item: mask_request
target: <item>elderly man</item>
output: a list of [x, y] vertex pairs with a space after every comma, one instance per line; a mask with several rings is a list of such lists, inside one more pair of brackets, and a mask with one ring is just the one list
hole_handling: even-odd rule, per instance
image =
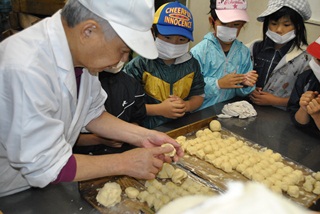
[[[175, 141], [163, 133], [158, 132], [127, 123], [105, 112], [104, 102], [107, 97], [97, 77], [99, 71], [117, 69], [128, 57], [130, 48], [142, 56], [149, 58], [157, 58], [157, 52], [150, 29], [152, 24], [154, 10], [153, 1], [147, 0], [98, 1], [76, 0], [69, 0], [63, 9], [52, 16], [5, 40], [0, 45], [0, 164], [0, 197], [25, 190], [31, 187], [44, 187], [51, 183], [78, 181], [106, 176], [125, 175], [143, 179], [153, 179], [161, 167], [164, 161], [169, 161], [163, 154], [172, 151], [171, 147], [159, 147], [165, 142], [172, 143], [177, 151], [176, 161], [184, 152]], [[120, 154], [93, 156], [72, 154], [72, 148], [76, 141], [80, 131], [88, 131], [100, 136], [125, 142], [141, 148], [134, 149]], [[74, 69], [77, 66], [85, 69]]]

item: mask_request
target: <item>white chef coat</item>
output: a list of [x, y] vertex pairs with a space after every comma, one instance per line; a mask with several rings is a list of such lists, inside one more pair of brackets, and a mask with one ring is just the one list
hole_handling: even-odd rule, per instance
[[96, 76], [91, 76], [85, 68], [82, 76], [79, 95], [77, 99], [76, 83], [73, 62], [61, 20], [60, 10], [56, 14], [12, 36], [0, 43], [0, 196], [12, 194], [31, 187], [44, 187], [56, 179], [60, 171], [67, 162], [72, 153], [72, 147], [75, 143], [81, 129], [85, 127], [91, 120], [98, 117], [104, 110], [104, 103], [107, 96]]

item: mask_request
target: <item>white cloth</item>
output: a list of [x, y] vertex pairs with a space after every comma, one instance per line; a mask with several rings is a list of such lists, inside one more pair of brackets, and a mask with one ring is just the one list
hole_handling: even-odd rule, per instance
[[90, 75], [85, 68], [81, 80], [79, 99], [77, 99], [77, 93], [73, 61], [61, 21], [60, 11], [50, 17], [12, 36], [0, 43], [0, 107], [1, 111], [0, 122], [0, 196], [6, 195], [21, 191], [31, 187], [43, 187], [55, 180], [57, 176], [72, 154], [72, 148], [82, 128], [104, 111], [104, 102], [107, 96], [100, 84], [98, 78]]
[[257, 114], [256, 110], [254, 108], [249, 102], [245, 101], [236, 101], [238, 102], [230, 103], [223, 106], [222, 112], [223, 114], [216, 115], [220, 118], [224, 118], [239, 117], [240, 119], [244, 119], [250, 117], [256, 116]]
[[212, 197], [204, 196], [188, 196], [177, 199], [171, 202], [159, 210], [158, 214], [235, 214], [233, 213], [242, 214], [294, 214], [306, 214], [311, 212], [286, 198], [280, 194], [274, 193], [261, 184], [252, 182], [242, 183], [238, 182], [228, 183], [228, 191], [224, 194]]

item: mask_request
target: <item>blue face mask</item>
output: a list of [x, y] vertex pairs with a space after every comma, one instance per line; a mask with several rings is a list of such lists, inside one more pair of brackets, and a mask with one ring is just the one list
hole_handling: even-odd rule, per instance
[[181, 44], [177, 45], [166, 42], [158, 38], [157, 37], [155, 42], [159, 54], [159, 58], [165, 60], [175, 59], [183, 55], [188, 52], [189, 46], [189, 42], [185, 44]]

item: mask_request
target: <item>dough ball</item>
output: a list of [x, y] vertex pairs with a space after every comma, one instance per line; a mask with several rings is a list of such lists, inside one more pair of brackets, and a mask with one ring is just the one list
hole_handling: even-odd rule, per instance
[[310, 180], [306, 180], [308, 181], [305, 181], [303, 185], [303, 189], [307, 192], [312, 192], [313, 190], [313, 185]]
[[209, 125], [210, 130], [214, 132], [219, 131], [221, 131], [221, 123], [217, 120], [212, 120]]
[[320, 181], [317, 181], [315, 184], [314, 188], [313, 193], [319, 195], [320, 193]]
[[141, 191], [138, 195], [137, 197], [141, 202], [145, 202], [147, 198], [149, 195], [150, 194], [146, 191]]
[[111, 207], [115, 205], [121, 201], [121, 195], [122, 191], [120, 185], [115, 182], [108, 182], [100, 189], [96, 197], [97, 202], [98, 202], [104, 206], [107, 207]]
[[213, 152], [212, 146], [210, 145], [206, 145], [203, 149], [203, 150], [205, 154], [209, 154]]
[[218, 131], [216, 131], [212, 133], [212, 135], [214, 138], [215, 139], [221, 139], [221, 133]]
[[203, 149], [199, 149], [196, 153], [195, 155], [200, 159], [204, 159], [204, 158], [206, 154]]
[[205, 127], [204, 132], [206, 135], [213, 133], [212, 132], [210, 129], [206, 128]]
[[269, 188], [273, 191], [273, 192], [281, 194], [282, 192], [282, 190], [280, 186], [274, 185]]
[[279, 161], [283, 159], [282, 158], [281, 154], [278, 153], [274, 153], [270, 155], [272, 159], [273, 158], [275, 161]]
[[233, 171], [232, 168], [232, 164], [231, 166], [230, 162], [223, 162], [221, 165], [221, 169], [226, 172], [229, 173], [231, 173]]
[[310, 175], [306, 176], [305, 175], [305, 180], [308, 181], [309, 181], [313, 184], [314, 184], [316, 183], [316, 179]]
[[292, 197], [297, 198], [299, 197], [299, 190], [298, 186], [292, 185], [294, 186], [289, 186], [288, 189], [287, 193]]
[[153, 207], [154, 203], [156, 200], [153, 194], [149, 194], [147, 198], [146, 196], [145, 202], [146, 201], [149, 207]]
[[205, 135], [204, 131], [202, 130], [198, 130], [196, 133], [196, 137], [199, 138], [204, 135]]
[[157, 175], [158, 178], [162, 178], [163, 179], [167, 178], [171, 178], [175, 169], [174, 168], [171, 164], [167, 163], [164, 163], [161, 170], [160, 171]]
[[183, 179], [187, 177], [187, 173], [184, 171], [180, 169], [175, 169], [175, 170], [172, 176], [172, 180], [174, 183], [181, 184]]
[[176, 139], [176, 141], [180, 144], [186, 141], [186, 137], [184, 136], [178, 136]]
[[264, 176], [262, 176], [262, 175], [258, 173], [254, 173], [252, 176], [252, 180], [255, 181], [260, 182], [264, 180]]
[[165, 153], [165, 157], [166, 156], [172, 157], [176, 155], [176, 150], [172, 144], [168, 143], [165, 143], [160, 146], [162, 147], [164, 147], [168, 146], [173, 148], [173, 150], [171, 152]]
[[314, 178], [318, 181], [320, 181], [320, 171], [317, 171], [319, 172], [313, 173]]
[[271, 156], [273, 153], [274, 152], [270, 149], [267, 149], [262, 153], [266, 156]]
[[160, 201], [164, 204], [166, 204], [170, 202], [170, 197], [169, 197], [166, 195], [161, 195], [159, 199], [160, 199]]
[[125, 190], [125, 192], [130, 199], [136, 199], [139, 194], [139, 190], [133, 187], [127, 187]]
[[241, 173], [245, 171], [248, 166], [244, 164], [238, 164], [236, 168], [237, 171]]

